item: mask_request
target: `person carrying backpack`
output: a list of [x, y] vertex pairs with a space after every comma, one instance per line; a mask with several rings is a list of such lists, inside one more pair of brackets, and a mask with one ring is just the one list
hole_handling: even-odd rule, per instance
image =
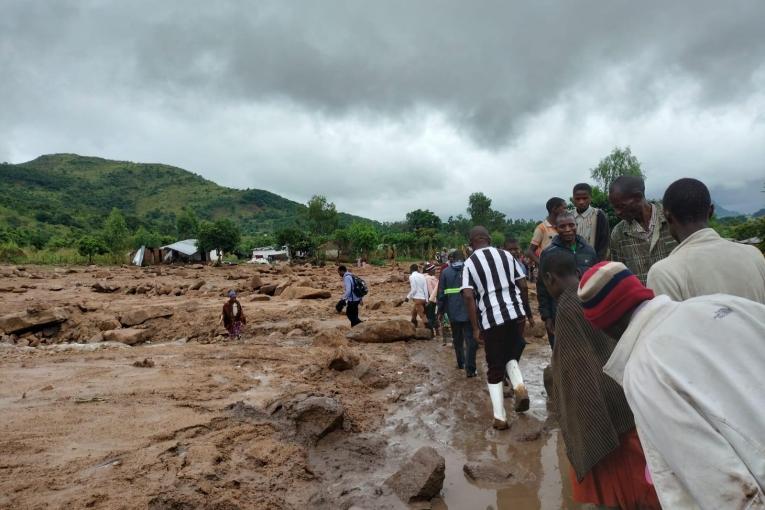
[[338, 274], [343, 278], [344, 292], [342, 297], [335, 307], [339, 314], [345, 308], [348, 319], [353, 327], [362, 322], [359, 318], [359, 307], [363, 298], [368, 292], [366, 284], [362, 279], [354, 275], [347, 270], [346, 266], [342, 265], [338, 267]]
[[463, 278], [464, 258], [461, 252], [455, 251], [448, 255], [449, 265], [442, 270], [439, 281], [437, 297], [438, 313], [438, 323], [441, 323], [445, 314], [448, 316], [452, 333], [452, 341], [455, 351], [458, 369], [464, 369], [468, 378], [476, 377], [476, 353], [478, 346], [477, 342], [473, 335], [473, 329], [462, 297], [460, 293]]

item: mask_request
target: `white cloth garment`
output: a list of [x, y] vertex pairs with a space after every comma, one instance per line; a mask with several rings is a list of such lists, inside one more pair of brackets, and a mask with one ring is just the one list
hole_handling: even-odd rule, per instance
[[582, 214], [575, 210], [574, 209], [575, 221], [577, 228], [577, 234], [584, 238], [590, 246], [595, 247], [598, 213], [599, 210], [594, 207], [590, 206]]
[[667, 295], [675, 301], [682, 301], [693, 297], [718, 293], [723, 293], [742, 297], [765, 304], [765, 258], [757, 248], [725, 240], [711, 228], [706, 228], [693, 233], [675, 248], [668, 257], [655, 263], [648, 272], [647, 286], [659, 294]]
[[739, 297], [718, 294], [695, 298], [678, 303], [663, 295], [642, 304], [634, 314], [628, 327], [603, 370], [622, 386], [635, 418], [637, 428], [662, 507], [668, 509], [765, 509], [765, 400], [765, 306]]
[[417, 271], [415, 271], [409, 276], [410, 286], [410, 293], [407, 295], [408, 299], [418, 299], [427, 301], [429, 297], [427, 282], [424, 274]]

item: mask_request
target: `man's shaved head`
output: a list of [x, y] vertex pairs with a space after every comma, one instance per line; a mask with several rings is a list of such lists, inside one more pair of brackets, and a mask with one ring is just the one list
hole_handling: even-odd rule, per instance
[[469, 234], [469, 238], [471, 247], [475, 250], [481, 248], [491, 245], [491, 236], [487, 228], [480, 226], [475, 226], [470, 230]]
[[471, 242], [475, 239], [483, 238], [490, 241], [491, 240], [491, 236], [487, 228], [482, 226], [475, 226], [470, 230], [469, 234], [469, 238]]
[[619, 177], [612, 182], [609, 188], [609, 193], [617, 192], [629, 196], [640, 194], [643, 197], [645, 193], [645, 187], [644, 178], [637, 176], [626, 175]]

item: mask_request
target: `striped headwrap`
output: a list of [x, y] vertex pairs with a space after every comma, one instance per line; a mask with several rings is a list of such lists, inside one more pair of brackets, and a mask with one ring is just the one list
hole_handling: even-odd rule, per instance
[[578, 295], [583, 307], [585, 318], [595, 327], [599, 329], [605, 329], [617, 322], [624, 314], [642, 302], [654, 298], [654, 292], [644, 286], [634, 274], [623, 264], [619, 262], [602, 262], [590, 268], [583, 276], [579, 284]]

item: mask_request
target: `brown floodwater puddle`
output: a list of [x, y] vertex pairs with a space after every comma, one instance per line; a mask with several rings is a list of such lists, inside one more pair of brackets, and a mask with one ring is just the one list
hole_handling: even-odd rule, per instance
[[[468, 380], [463, 371], [457, 370], [453, 349], [434, 341], [411, 354], [413, 361], [431, 366], [430, 378], [415, 389], [386, 421], [382, 433], [388, 438], [391, 450], [413, 452], [421, 446], [433, 446], [446, 459], [446, 475], [441, 499], [433, 502], [433, 509], [492, 509], [496, 510], [575, 509], [586, 508], [572, 500], [567, 461], [560, 433], [555, 423], [548, 423], [539, 438], [531, 441], [516, 441], [509, 431], [496, 431], [492, 429], [491, 405], [486, 386], [484, 350], [478, 352], [479, 376]], [[547, 346], [529, 344], [520, 364], [531, 399], [531, 407], [526, 416], [517, 417], [512, 411], [512, 397], [505, 400], [509, 420], [523, 420], [537, 425], [548, 420], [547, 399], [543, 383], [543, 368], [549, 364], [550, 350]], [[499, 487], [470, 480], [462, 470], [466, 463], [489, 463], [498, 461], [508, 463], [522, 473], [517, 482]]]

